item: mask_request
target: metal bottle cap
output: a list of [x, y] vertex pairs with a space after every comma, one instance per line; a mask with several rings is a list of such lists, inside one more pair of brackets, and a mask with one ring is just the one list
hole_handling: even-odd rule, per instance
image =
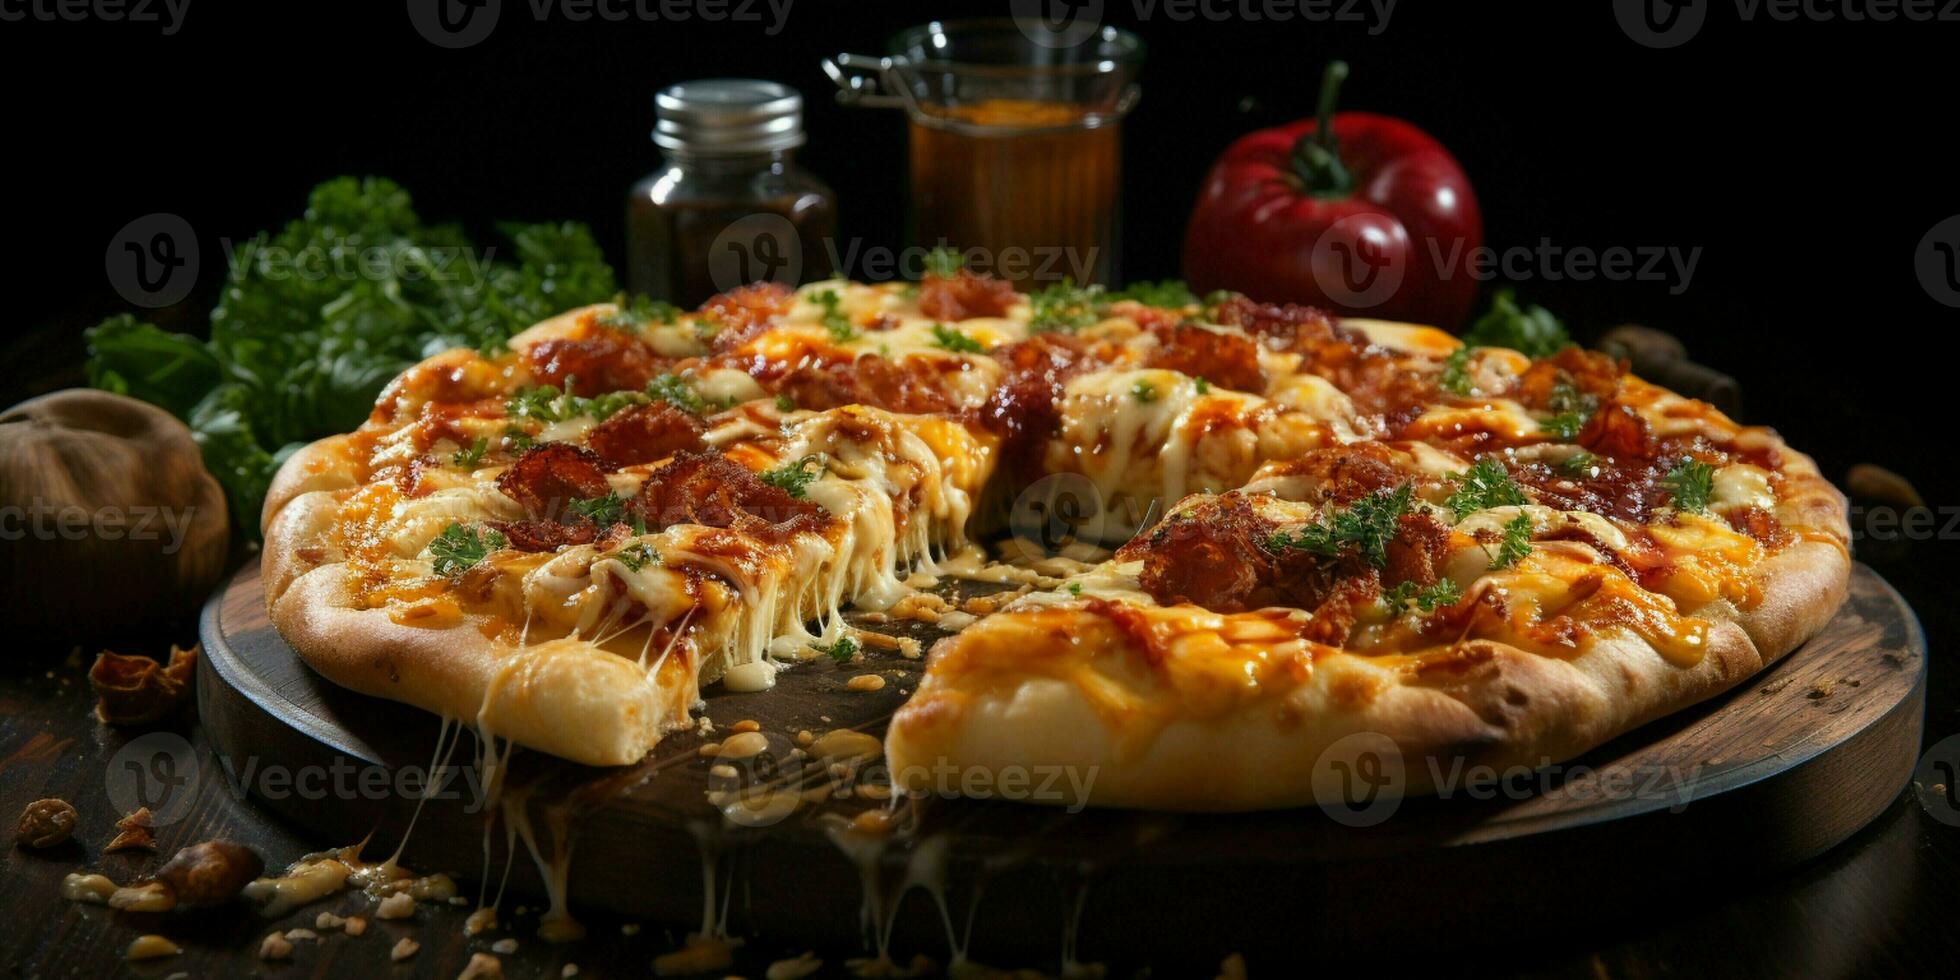
[[750, 79], [710, 79], [679, 83], [660, 92], [655, 96], [657, 121], [652, 140], [663, 150], [708, 154], [736, 154], [770, 152], [794, 148], [806, 142], [802, 124], [802, 97], [793, 89], [777, 83]]

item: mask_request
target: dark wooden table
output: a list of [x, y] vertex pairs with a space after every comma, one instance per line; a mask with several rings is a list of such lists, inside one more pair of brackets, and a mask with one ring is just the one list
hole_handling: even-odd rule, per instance
[[[196, 636], [189, 619], [174, 628], [129, 636], [79, 634], [49, 642], [13, 644], [0, 668], [0, 823], [11, 838], [13, 817], [31, 800], [55, 795], [72, 801], [82, 814], [76, 842], [44, 854], [0, 847], [0, 965], [8, 976], [402, 976], [455, 977], [479, 943], [463, 937], [464, 910], [423, 904], [408, 923], [375, 922], [362, 938], [325, 933], [323, 942], [298, 942], [291, 960], [271, 965], [256, 958], [258, 939], [272, 927], [240, 911], [146, 918], [63, 901], [57, 895], [64, 874], [88, 866], [122, 882], [156, 866], [157, 855], [99, 853], [119, 813], [109, 797], [119, 750], [130, 736], [94, 721], [85, 676], [87, 661], [101, 645], [151, 653]], [[1542, 930], [1523, 920], [1509, 936], [1465, 937], [1466, 957], [1445, 964], [1451, 971], [1536, 976], [1915, 976], [1947, 972], [1960, 951], [1952, 910], [1960, 905], [1960, 825], [1960, 810], [1926, 807], [1908, 790], [1882, 816], [1842, 845], [1794, 871], [1711, 889], [1700, 885], [1636, 915], [1604, 917], [1579, 929]], [[1922, 616], [1929, 642], [1930, 679], [1925, 730], [1929, 747], [1960, 730], [1960, 673], [1944, 662], [1949, 641], [1960, 635], [1960, 603], [1953, 602], [1953, 541], [1932, 540], [1861, 548], [1861, 556], [1896, 585]], [[650, 976], [652, 957], [677, 948], [683, 929], [586, 912], [587, 939], [553, 947], [531, 937], [535, 909], [504, 934], [521, 937], [517, 952], [502, 956], [508, 977], [557, 977], [566, 963], [577, 963], [581, 976]], [[234, 794], [223, 777], [197, 780], [193, 808], [156, 834], [162, 853], [220, 835], [252, 845], [274, 866], [341, 841], [310, 840]], [[30, 363], [1, 403], [76, 381], [79, 344], [59, 324], [14, 350]], [[122, 956], [130, 940], [142, 932], [163, 932], [186, 946], [182, 956], [128, 965]], [[1670, 876], [1667, 866], [1626, 867], [1604, 853], [1595, 866], [1572, 868], [1610, 889], [1618, 876]], [[1296, 960], [1248, 963], [1253, 976], [1294, 975], [1340, 951], [1301, 949]], [[732, 974], [759, 977], [771, 960], [802, 952], [751, 945], [739, 950]], [[350, 913], [371, 908], [371, 899], [347, 893], [278, 924], [308, 927], [321, 909]], [[855, 936], [839, 936], [833, 948], [818, 950], [830, 971], [861, 952]], [[212, 773], [217, 770], [200, 730], [188, 723], [175, 729]], [[387, 951], [403, 935], [423, 943], [417, 957], [391, 965]], [[1375, 952], [1351, 949], [1338, 958], [1366, 967]], [[857, 895], [818, 896], [812, 902], [857, 902]]]

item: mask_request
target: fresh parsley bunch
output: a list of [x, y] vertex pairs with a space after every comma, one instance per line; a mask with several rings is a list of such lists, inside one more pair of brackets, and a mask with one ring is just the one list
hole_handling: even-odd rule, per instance
[[245, 243], [232, 254], [226, 287], [210, 321], [209, 340], [168, 333], [125, 313], [88, 330], [90, 383], [156, 404], [186, 421], [198, 439], [206, 465], [225, 489], [235, 524], [255, 538], [264, 492], [278, 464], [305, 442], [359, 426], [386, 382], [421, 358], [455, 346], [495, 349], [520, 329], [567, 309], [612, 298], [618, 289], [612, 270], [584, 225], [569, 223], [501, 225], [507, 248], [479, 248], [455, 226], [423, 224], [405, 190], [386, 179], [343, 177], [316, 186], [300, 219]]

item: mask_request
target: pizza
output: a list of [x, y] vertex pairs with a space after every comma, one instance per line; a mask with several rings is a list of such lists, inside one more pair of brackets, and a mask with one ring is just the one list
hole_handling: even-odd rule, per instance
[[690, 718], [712, 685], [749, 692], [850, 637], [841, 610], [898, 608], [927, 573], [972, 569], [1030, 487], [1058, 478], [1089, 489], [1112, 520], [1056, 587], [1028, 590], [932, 646], [923, 680], [891, 722], [884, 747], [895, 781], [916, 792], [947, 791], [964, 772], [1061, 765], [1097, 774], [1054, 802], [1191, 810], [1237, 810], [1314, 803], [1316, 762], [1349, 735], [1383, 738], [1408, 760], [1409, 792], [1429, 790], [1419, 759], [1535, 765], [1563, 759], [1732, 686], [1803, 643], [1843, 600], [1850, 565], [1845, 503], [1809, 460], [1773, 434], [1629, 375], [1623, 362], [1569, 345], [1535, 357], [1503, 347], [1467, 346], [1444, 331], [1158, 287], [1125, 293], [1057, 287], [1030, 294], [964, 271], [940, 269], [919, 283], [750, 285], [691, 311], [602, 305], [567, 312], [491, 351], [449, 350], [403, 372], [356, 431], [308, 445], [285, 462], [266, 501], [264, 579], [271, 621], [314, 669], [336, 683], [463, 721], [484, 735], [589, 765], [630, 765]]

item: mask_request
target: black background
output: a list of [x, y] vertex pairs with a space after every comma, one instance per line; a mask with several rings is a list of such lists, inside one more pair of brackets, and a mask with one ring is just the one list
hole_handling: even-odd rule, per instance
[[[1131, 278], [1175, 277], [1183, 226], [1206, 166], [1239, 133], [1309, 113], [1322, 64], [1335, 56], [1353, 64], [1343, 105], [1408, 118], [1452, 148], [1475, 183], [1492, 247], [1671, 247], [1702, 252], [1685, 291], [1677, 281], [1519, 281], [1519, 292], [1561, 314], [1582, 338], [1629, 320], [1679, 333], [1695, 357], [1741, 379], [1748, 421], [1774, 424], [1839, 480], [1852, 462], [1877, 461], [1912, 478], [1933, 508], [1960, 504], [1948, 491], [1956, 378], [1947, 337], [1960, 312], [1933, 301], [1914, 274], [1913, 251], [1933, 224], [1960, 211], [1951, 155], [1952, 55], [1960, 46], [1960, 23], [1786, 22], [1711, 0], [1700, 32], [1675, 49], [1643, 48], [1621, 29], [1608, 2], [1397, 2], [1387, 23], [1246, 17], [1238, 0], [1214, 0], [1224, 19], [1177, 17], [1158, 0], [1104, 0], [1104, 20], [1137, 30], [1149, 44], [1142, 104], [1126, 124], [1124, 267]], [[818, 59], [840, 51], [878, 53], [892, 31], [932, 18], [1010, 13], [1008, 0], [960, 3], [794, 0], [778, 34], [759, 4], [760, 21], [572, 22], [558, 6], [540, 23], [529, 0], [508, 0], [489, 39], [463, 50], [438, 49], [412, 27], [402, 0], [355, 4], [193, 2], [174, 36], [148, 24], [31, 20], [0, 24], [10, 185], [3, 265], [18, 312], [8, 331], [41, 330], [16, 348], [9, 397], [79, 378], [80, 329], [122, 306], [104, 274], [104, 249], [126, 221], [158, 211], [182, 215], [198, 232], [204, 257], [197, 293], [151, 318], [196, 333], [216, 294], [223, 244], [296, 217], [312, 184], [339, 174], [385, 174], [413, 191], [424, 219], [462, 222], [486, 237], [495, 220], [585, 220], [621, 265], [625, 188], [654, 167], [652, 92], [697, 76], [755, 76], [783, 81], [807, 93], [809, 142], [799, 159], [838, 190], [844, 238], [869, 246], [902, 244], [905, 130], [897, 111], [836, 106]], [[1936, 539], [1912, 545], [1919, 595], [1942, 595], [1958, 542]]]
[[[1960, 23], [1782, 23], [1711, 0], [1705, 27], [1682, 47], [1656, 51], [1630, 41], [1604, 2], [1467, 3], [1402, 0], [1387, 24], [1253, 20], [1173, 20], [1165, 9], [1111, 0], [1104, 19], [1137, 29], [1149, 44], [1144, 101], [1126, 126], [1125, 265], [1131, 278], [1175, 277], [1182, 228], [1204, 169], [1229, 140], [1250, 128], [1308, 113], [1321, 64], [1335, 56], [1354, 65], [1343, 104], [1411, 119], [1455, 151], [1479, 192], [1491, 246], [1702, 248], [1689, 288], [1673, 296], [1674, 282], [1520, 282], [1520, 292], [1562, 314], [1582, 336], [1631, 319], [1680, 333], [1696, 356], [1742, 379], [1749, 421], [1774, 423], [1837, 477], [1856, 460], [1881, 460], [1941, 499], [1951, 381], [1944, 335], [1960, 314], [1931, 300], [1913, 273], [1912, 252], [1929, 227], [1960, 209], [1950, 156], [1951, 55], [1960, 44]], [[403, 4], [244, 4], [195, 0], [174, 37], [148, 25], [33, 21], [0, 24], [10, 182], [5, 257], [21, 328], [57, 320], [70, 344], [45, 356], [75, 361], [80, 327], [121, 306], [102, 271], [105, 246], [124, 222], [159, 210], [185, 216], [204, 245], [200, 292], [159, 318], [195, 332], [215, 293], [224, 241], [294, 218], [314, 182], [343, 173], [388, 175], [411, 189], [425, 218], [486, 228], [496, 219], [586, 220], [620, 263], [624, 189], [653, 166], [651, 93], [676, 80], [730, 74], [779, 79], [807, 93], [811, 140], [800, 159], [839, 191], [844, 235], [870, 245], [899, 245], [904, 169], [903, 123], [895, 112], [835, 106], [817, 60], [836, 51], [878, 52], [891, 31], [936, 16], [1007, 13], [1007, 2], [933, 4], [796, 0], [776, 37], [766, 23], [535, 21], [527, 1], [506, 0], [496, 31], [477, 47], [440, 50], [411, 28]]]
[[[1490, 245], [1702, 249], [1686, 290], [1675, 281], [1519, 281], [1519, 292], [1561, 314], [1582, 338], [1627, 320], [1677, 332], [1696, 357], [1741, 379], [1748, 421], [1774, 424], [1839, 480], [1852, 462], [1877, 461], [1912, 478], [1933, 508], [1948, 506], [1957, 378], [1947, 338], [1960, 313], [1933, 300], [1914, 275], [1913, 251], [1931, 226], [1960, 210], [1951, 157], [1951, 55], [1960, 45], [1960, 23], [1784, 22], [1709, 0], [1704, 27], [1683, 46], [1657, 51], [1630, 40], [1605, 2], [1463, 3], [1402, 0], [1386, 22], [1248, 19], [1236, 3], [1213, 3], [1228, 18], [1175, 19], [1166, 7], [1107, 0], [1104, 20], [1137, 30], [1149, 44], [1143, 102], [1125, 126], [1125, 264], [1131, 278], [1175, 277], [1183, 224], [1206, 166], [1235, 135], [1309, 112], [1321, 66], [1335, 56], [1354, 66], [1342, 103], [1410, 119], [1453, 149], [1477, 187]], [[935, 17], [1008, 14], [1008, 2], [933, 4], [794, 0], [777, 35], [763, 22], [571, 22], [559, 8], [539, 23], [529, 2], [507, 0], [490, 38], [463, 51], [437, 48], [412, 28], [404, 4], [245, 4], [195, 0], [174, 36], [148, 24], [33, 20], [0, 24], [0, 78], [7, 93], [7, 234], [0, 235], [17, 333], [6, 399], [79, 378], [82, 327], [123, 307], [104, 274], [104, 249], [125, 222], [156, 211], [180, 214], [197, 230], [204, 258], [197, 292], [151, 319], [198, 332], [221, 277], [223, 244], [296, 217], [312, 184], [339, 174], [385, 174], [413, 191], [424, 219], [462, 222], [486, 237], [495, 220], [586, 220], [620, 265], [625, 188], [658, 163], [649, 138], [654, 90], [681, 79], [734, 75], [779, 79], [807, 93], [809, 142], [799, 159], [838, 190], [844, 236], [872, 246], [901, 244], [905, 129], [897, 112], [836, 106], [818, 60], [837, 51], [878, 52], [892, 31]], [[1872, 550], [1926, 612], [1942, 619], [1956, 541], [1936, 539]]]
[[[1674, 296], [1671, 282], [1519, 281], [1519, 293], [1560, 313], [1583, 339], [1619, 322], [1640, 321], [1681, 335], [1694, 356], [1742, 380], [1747, 421], [1774, 425], [1839, 481], [1852, 463], [1872, 460], [1912, 478], [1932, 508], [1953, 508], [1954, 413], [1960, 386], [1949, 339], [1960, 313], [1933, 300], [1914, 274], [1914, 249], [1936, 222], [1960, 212], [1952, 150], [1958, 23], [1781, 22], [1709, 0], [1706, 26], [1682, 47], [1654, 51], [1628, 38], [1605, 0], [1484, 3], [1402, 0], [1377, 36], [1373, 24], [1175, 19], [1107, 1], [1105, 21], [1136, 29], [1149, 44], [1142, 104], [1126, 125], [1124, 266], [1132, 278], [1175, 277], [1184, 222], [1205, 167], [1239, 133], [1309, 113], [1321, 65], [1336, 56], [1353, 65], [1343, 105], [1408, 118], [1451, 147], [1476, 185], [1491, 246], [1701, 248], [1689, 288]], [[410, 188], [425, 219], [461, 222], [486, 235], [494, 220], [585, 220], [620, 266], [624, 191], [658, 161], [648, 137], [655, 89], [690, 77], [751, 76], [783, 81], [806, 93], [810, 141], [799, 159], [838, 190], [844, 235], [870, 245], [899, 245], [905, 168], [902, 120], [896, 113], [835, 106], [817, 61], [839, 51], [877, 53], [892, 31], [936, 17], [1006, 14], [1008, 4], [795, 1], [779, 35], [756, 23], [534, 23], [527, 2], [508, 0], [490, 39], [460, 52], [437, 48], [412, 29], [401, 0], [315, 5], [194, 0], [177, 35], [143, 24], [0, 22], [7, 190], [0, 259], [14, 313], [3, 320], [9, 360], [0, 402], [81, 380], [82, 328], [123, 307], [104, 273], [104, 249], [123, 224], [154, 211], [181, 214], [198, 232], [205, 260], [193, 298], [149, 317], [175, 329], [200, 331], [221, 275], [221, 245], [296, 217], [312, 184], [341, 173], [388, 175]], [[1960, 729], [1960, 689], [1943, 659], [1960, 626], [1952, 583], [1960, 541], [1938, 535], [1918, 542], [1860, 542], [1858, 553], [1900, 587], [1924, 617], [1933, 644], [1929, 742]]]

